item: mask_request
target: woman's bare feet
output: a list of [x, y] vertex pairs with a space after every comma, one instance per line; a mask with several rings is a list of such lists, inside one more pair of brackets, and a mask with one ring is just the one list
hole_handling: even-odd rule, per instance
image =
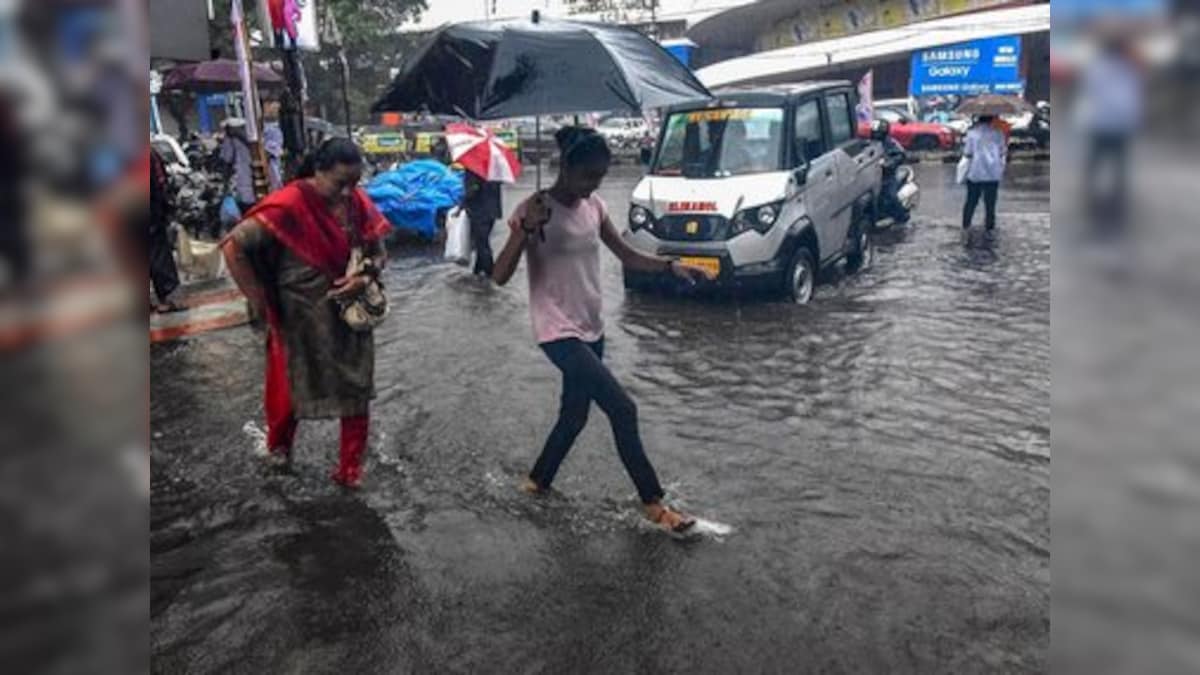
[[685, 532], [695, 525], [695, 519], [672, 509], [658, 502], [645, 505], [645, 512], [648, 519], [657, 526], [674, 533], [680, 533]]
[[526, 477], [522, 482], [519, 487], [521, 491], [529, 495], [538, 496], [542, 496], [548, 494], [549, 490], [541, 487], [531, 478]]

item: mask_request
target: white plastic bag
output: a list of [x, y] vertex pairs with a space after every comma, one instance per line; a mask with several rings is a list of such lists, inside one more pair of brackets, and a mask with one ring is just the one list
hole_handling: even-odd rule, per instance
[[966, 180], [968, 172], [970, 168], [971, 162], [970, 158], [963, 156], [956, 165], [956, 183], [963, 184]]
[[447, 215], [446, 230], [445, 259], [465, 267], [469, 262], [472, 250], [470, 223], [466, 210], [459, 208], [452, 211]]

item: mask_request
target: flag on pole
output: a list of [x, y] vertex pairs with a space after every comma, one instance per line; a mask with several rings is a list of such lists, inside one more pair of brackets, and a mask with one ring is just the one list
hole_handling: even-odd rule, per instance
[[258, 140], [257, 120], [259, 119], [258, 106], [255, 95], [248, 49], [248, 43], [242, 5], [242, 0], [232, 0], [230, 21], [232, 25], [235, 50], [241, 82], [244, 105], [245, 127], [247, 140], [252, 143]]
[[317, 0], [257, 0], [259, 8], [260, 25], [263, 29], [264, 45], [284, 50], [294, 50], [319, 51], [321, 43]]
[[327, 44], [342, 47], [342, 36], [339, 28], [336, 22], [336, 18], [331, 5], [327, 3], [323, 14], [323, 18], [321, 34], [321, 41]]
[[873, 69], [867, 71], [857, 85], [858, 97], [859, 101], [856, 110], [856, 114], [858, 122], [870, 122], [873, 118], [874, 114], [873, 97]]

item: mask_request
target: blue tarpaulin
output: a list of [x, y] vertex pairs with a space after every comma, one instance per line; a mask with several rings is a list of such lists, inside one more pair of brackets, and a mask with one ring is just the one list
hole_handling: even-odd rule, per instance
[[462, 175], [434, 160], [418, 160], [403, 165], [397, 169], [379, 174], [367, 185], [366, 192], [383, 214], [396, 228], [412, 232], [431, 240], [436, 236], [438, 227], [436, 217], [438, 210], [457, 206], [463, 198], [464, 188]]

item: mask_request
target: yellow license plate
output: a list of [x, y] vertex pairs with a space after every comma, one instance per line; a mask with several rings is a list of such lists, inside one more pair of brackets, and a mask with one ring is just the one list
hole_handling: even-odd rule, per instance
[[720, 258], [696, 257], [681, 257], [680, 260], [681, 263], [698, 267], [708, 270], [714, 274], [719, 275], [720, 271]]

